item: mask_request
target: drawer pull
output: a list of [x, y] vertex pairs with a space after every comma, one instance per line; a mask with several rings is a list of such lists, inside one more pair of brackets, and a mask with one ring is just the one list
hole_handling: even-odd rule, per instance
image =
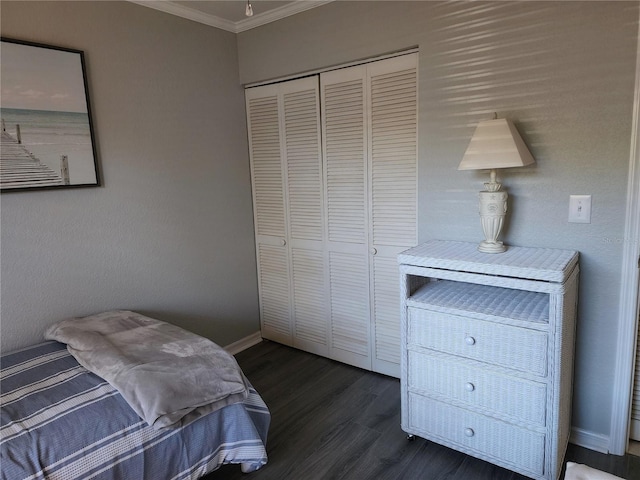
[[471, 392], [475, 390], [475, 387], [473, 383], [469, 382], [468, 381], [465, 385], [465, 389], [469, 392]]
[[473, 437], [475, 433], [473, 429], [471, 428], [465, 428], [464, 432], [467, 437]]
[[469, 345], [474, 345], [476, 342], [475, 338], [471, 336], [467, 336], [465, 339], [466, 344]]

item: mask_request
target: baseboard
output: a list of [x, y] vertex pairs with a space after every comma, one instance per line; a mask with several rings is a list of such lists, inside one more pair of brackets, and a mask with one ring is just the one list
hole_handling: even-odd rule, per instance
[[228, 352], [234, 355], [261, 342], [262, 340], [261, 332], [258, 331], [233, 343], [224, 347]]
[[573, 427], [571, 432], [570, 439], [570, 443], [592, 450], [602, 453], [609, 454], [609, 447], [610, 439], [607, 435], [598, 434]]

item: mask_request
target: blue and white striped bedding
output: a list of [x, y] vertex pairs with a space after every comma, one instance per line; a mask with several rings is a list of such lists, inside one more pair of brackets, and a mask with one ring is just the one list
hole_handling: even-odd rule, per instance
[[256, 470], [267, 462], [265, 446], [270, 419], [269, 411], [258, 393], [252, 387], [246, 401], [228, 406], [201, 417], [184, 427], [160, 430], [154, 429], [141, 419], [109, 383], [80, 366], [59, 342], [48, 342], [3, 356], [0, 360], [0, 468], [2, 480], [37, 479], [116, 479], [121, 480], [196, 479], [224, 464], [240, 464], [244, 473]]

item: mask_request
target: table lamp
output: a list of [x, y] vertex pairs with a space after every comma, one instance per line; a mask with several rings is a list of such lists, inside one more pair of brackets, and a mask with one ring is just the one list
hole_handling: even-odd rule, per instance
[[484, 184], [485, 190], [479, 192], [479, 211], [485, 238], [478, 246], [478, 250], [485, 253], [500, 253], [506, 251], [506, 246], [498, 238], [502, 229], [507, 208], [507, 193], [501, 190], [501, 184], [496, 181], [497, 169], [502, 168], [522, 167], [536, 162], [512, 122], [507, 119], [495, 119], [482, 121], [478, 124], [457, 170], [490, 170], [490, 182]]

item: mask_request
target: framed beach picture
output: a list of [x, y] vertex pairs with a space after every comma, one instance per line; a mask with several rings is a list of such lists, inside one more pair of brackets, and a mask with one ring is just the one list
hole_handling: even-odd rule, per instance
[[2, 192], [24, 190], [100, 186], [96, 150], [83, 53], [82, 51], [4, 38], [0, 39], [0, 55], [2, 66], [0, 70], [0, 114], [2, 123], [0, 153], [0, 188]]

